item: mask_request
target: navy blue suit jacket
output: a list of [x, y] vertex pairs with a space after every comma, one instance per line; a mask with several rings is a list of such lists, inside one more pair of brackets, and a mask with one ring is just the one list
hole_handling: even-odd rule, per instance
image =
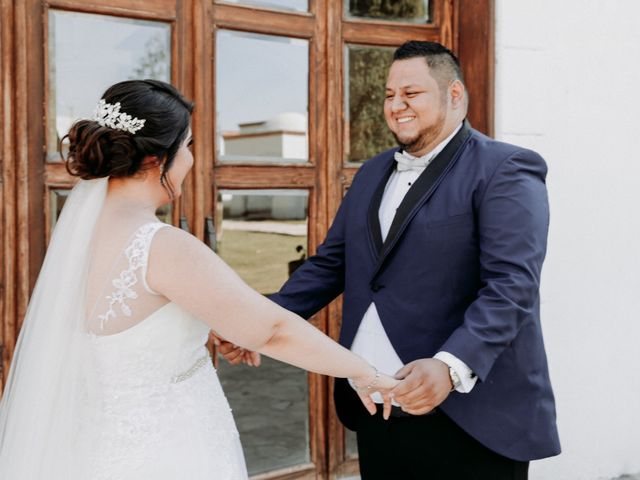
[[[368, 305], [374, 302], [391, 343], [404, 363], [432, 356], [442, 349], [464, 361], [480, 378], [470, 394], [451, 393], [440, 408], [461, 427], [487, 447], [507, 457], [524, 461], [556, 455], [560, 452], [553, 395], [548, 372], [539, 316], [539, 286], [541, 269], [545, 255], [549, 213], [545, 182], [546, 164], [536, 152], [490, 139], [465, 125], [412, 186], [396, 214], [386, 241], [382, 243], [377, 214], [386, 182], [395, 168], [394, 148], [362, 164], [339, 209], [323, 244], [271, 299], [306, 319], [344, 292], [342, 324], [340, 343], [349, 349]], [[336, 380], [335, 397], [339, 418], [351, 429], [358, 410], [363, 408], [345, 381]], [[444, 165], [432, 186], [425, 189], [425, 177], [437, 162]]]

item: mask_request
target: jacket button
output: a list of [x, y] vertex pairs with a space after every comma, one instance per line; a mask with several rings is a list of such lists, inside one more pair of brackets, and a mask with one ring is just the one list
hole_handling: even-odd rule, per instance
[[371, 284], [371, 289], [373, 292], [377, 292], [383, 288], [384, 288], [384, 286], [379, 284]]

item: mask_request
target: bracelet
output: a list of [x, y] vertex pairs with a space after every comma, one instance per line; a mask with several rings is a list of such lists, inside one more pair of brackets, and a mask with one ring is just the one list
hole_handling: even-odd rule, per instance
[[356, 386], [355, 385], [356, 390], [361, 391], [369, 391], [378, 383], [380, 376], [380, 374], [377, 368], [373, 367], [375, 371], [375, 375], [373, 380], [367, 385], [362, 387]]

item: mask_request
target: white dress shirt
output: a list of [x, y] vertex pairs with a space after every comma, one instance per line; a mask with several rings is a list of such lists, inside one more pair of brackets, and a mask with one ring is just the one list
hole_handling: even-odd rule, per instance
[[[381, 322], [375, 303], [372, 302], [365, 313], [359, 327], [350, 350], [361, 356], [382, 373], [393, 376], [403, 365], [388, 337]], [[382, 240], [385, 240], [398, 208], [410, 188], [426, 167], [400, 171], [396, 170], [391, 175], [386, 185], [379, 210], [379, 218]], [[450, 353], [442, 351], [433, 356], [454, 369], [460, 378], [461, 384], [456, 390], [462, 393], [469, 393], [475, 384], [477, 378], [466, 364]], [[460, 129], [461, 124], [453, 133], [431, 151], [422, 157], [428, 164], [437, 154], [441, 152]], [[378, 393], [374, 393], [371, 398], [378, 403], [382, 403], [382, 398]], [[416, 159], [405, 152], [405, 156]]]

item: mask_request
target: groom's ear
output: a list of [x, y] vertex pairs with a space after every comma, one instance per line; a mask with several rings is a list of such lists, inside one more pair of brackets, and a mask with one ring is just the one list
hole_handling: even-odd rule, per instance
[[457, 109], [462, 108], [466, 108], [466, 91], [464, 85], [461, 81], [456, 79], [448, 86], [449, 92], [449, 97], [451, 101], [452, 108]]

